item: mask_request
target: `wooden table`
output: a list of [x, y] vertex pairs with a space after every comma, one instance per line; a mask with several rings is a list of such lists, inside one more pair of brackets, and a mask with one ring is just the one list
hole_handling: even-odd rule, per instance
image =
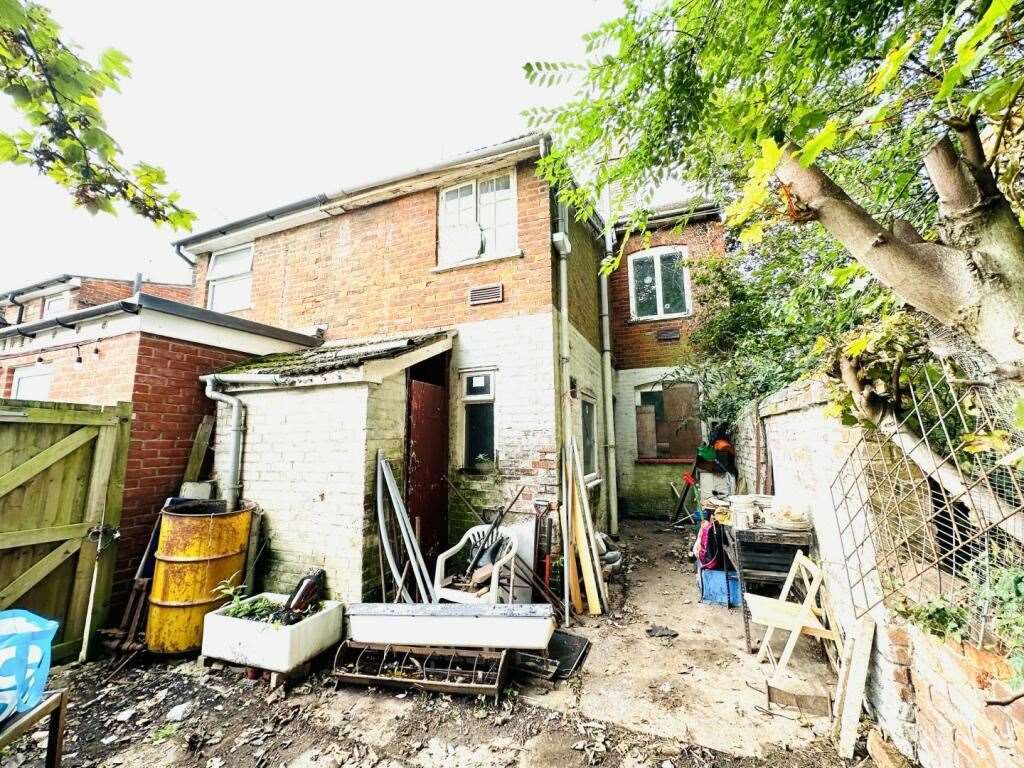
[[[756, 648], [752, 647], [750, 631], [750, 616], [744, 596], [747, 582], [784, 584], [797, 549], [808, 553], [814, 542], [814, 531], [794, 532], [763, 527], [734, 529], [732, 525], [723, 525], [723, 546], [737, 572], [741, 596], [746, 645], [749, 653], [754, 653]], [[776, 551], [765, 557], [763, 550], [768, 548]]]
[[67, 694], [65, 690], [45, 692], [41, 702], [29, 711], [16, 715], [0, 724], [0, 750], [35, 730], [36, 726], [45, 718], [49, 717], [47, 747], [45, 763], [46, 768], [57, 768], [61, 765], [66, 714]]

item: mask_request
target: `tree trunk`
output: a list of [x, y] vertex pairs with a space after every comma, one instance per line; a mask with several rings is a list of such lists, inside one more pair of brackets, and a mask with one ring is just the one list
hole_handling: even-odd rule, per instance
[[816, 166], [804, 167], [796, 158], [793, 144], [788, 145], [776, 173], [802, 213], [816, 219], [883, 283], [911, 305], [950, 326], [964, 331], [1003, 365], [1024, 360], [1024, 230], [987, 167], [975, 125], [967, 123], [957, 128], [964, 151], [961, 158], [947, 136], [935, 144], [923, 161], [939, 199], [941, 243], [926, 242], [907, 222], [895, 222], [892, 231], [881, 225]]

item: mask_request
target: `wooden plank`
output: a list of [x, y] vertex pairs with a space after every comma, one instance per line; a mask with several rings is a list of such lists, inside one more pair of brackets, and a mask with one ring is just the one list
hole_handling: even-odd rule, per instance
[[16, 408], [2, 407], [0, 411], [0, 423], [9, 422], [24, 424], [57, 424], [91, 426], [106, 426], [115, 425], [118, 420], [117, 414], [103, 411], [85, 411], [71, 410], [64, 408]]
[[656, 418], [655, 409], [653, 405], [636, 407], [636, 426], [638, 453], [638, 458], [657, 458]]
[[36, 730], [39, 722], [65, 704], [65, 690], [59, 690], [43, 694], [43, 699], [35, 707], [4, 722], [0, 729], [0, 751], [26, 735]]
[[586, 533], [577, 491], [575, 484], [571, 491], [572, 505], [573, 535], [576, 553], [579, 558], [587, 599], [588, 611], [591, 615], [598, 615], [602, 613], [600, 592], [596, 582], [593, 565], [590, 559], [589, 545], [586, 539]]
[[46, 543], [56, 542], [85, 536], [90, 526], [86, 522], [45, 528], [31, 529], [6, 533], [0, 533], [0, 550], [9, 549]]
[[[97, 553], [97, 542], [87, 538], [82, 545], [71, 591], [65, 623], [64, 641], [70, 641], [81, 637], [83, 641], [82, 656], [88, 652], [91, 609], [98, 568]], [[118, 442], [118, 430], [112, 426], [103, 428], [97, 440], [90, 476], [84, 522], [94, 526], [104, 524], [107, 502], [108, 486]]]
[[854, 649], [854, 632], [849, 632], [846, 637], [841, 654], [834, 704], [831, 732], [833, 739], [838, 737], [841, 720], [841, 715], [844, 704], [849, 677], [850, 667]]
[[0, 498], [27, 481], [97, 436], [99, 428], [92, 426], [88, 426], [78, 430], [14, 468], [0, 477]]
[[863, 704], [869, 665], [875, 630], [875, 621], [869, 616], [865, 615], [860, 620], [854, 632], [854, 644], [840, 716], [839, 743], [838, 751], [840, 756], [849, 759], [853, 758], [861, 712]]
[[573, 610], [578, 614], [582, 614], [584, 609], [583, 601], [577, 569], [573, 532], [574, 524], [573, 510], [574, 486], [572, 480], [572, 467], [569, 457], [568, 450], [563, 450], [563, 457], [563, 504], [562, 537], [563, 559], [563, 577], [566, 581], [569, 599]]
[[205, 415], [197, 428], [183, 477], [182, 482], [194, 482], [198, 480], [209, 446], [211, 436], [215, 422], [215, 417], [211, 415]]
[[589, 497], [584, 479], [582, 461], [575, 438], [571, 437], [571, 450], [575, 460], [577, 488], [581, 501], [582, 508], [581, 513], [584, 526], [585, 538], [590, 554], [590, 560], [598, 587], [602, 610], [608, 610], [607, 590], [601, 570], [601, 564], [589, 501]]
[[74, 539], [66, 542], [27, 569], [17, 578], [0, 591], [0, 610], [5, 610], [48, 575], [54, 569], [79, 550], [82, 544], [82, 539]]

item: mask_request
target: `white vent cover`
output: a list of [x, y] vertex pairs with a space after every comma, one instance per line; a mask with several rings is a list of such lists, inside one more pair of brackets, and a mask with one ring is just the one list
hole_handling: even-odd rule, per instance
[[469, 304], [472, 306], [493, 303], [499, 303], [503, 301], [503, 285], [499, 283], [492, 284], [474, 287], [469, 289]]

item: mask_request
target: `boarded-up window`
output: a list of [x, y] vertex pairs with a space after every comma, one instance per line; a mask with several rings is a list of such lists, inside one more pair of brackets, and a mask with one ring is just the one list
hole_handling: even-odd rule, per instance
[[654, 384], [638, 388], [636, 392], [636, 422], [638, 458], [643, 459], [667, 458], [688, 459], [694, 456], [701, 437], [700, 425], [696, 415], [697, 397], [697, 386], [691, 383], [676, 383], [671, 385]]

